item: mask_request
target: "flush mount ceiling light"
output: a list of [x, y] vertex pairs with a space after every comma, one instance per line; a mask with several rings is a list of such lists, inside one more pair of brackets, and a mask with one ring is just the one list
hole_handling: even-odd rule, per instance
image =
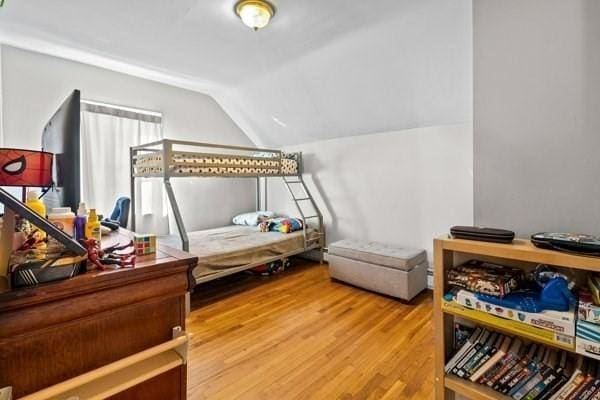
[[236, 14], [238, 15], [244, 24], [256, 31], [257, 30], [266, 26], [275, 13], [274, 7], [266, 1], [262, 0], [241, 0], [236, 4], [235, 9]]

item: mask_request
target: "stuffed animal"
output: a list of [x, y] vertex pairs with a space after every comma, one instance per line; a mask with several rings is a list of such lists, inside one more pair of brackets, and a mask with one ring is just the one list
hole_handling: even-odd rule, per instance
[[271, 224], [269, 219], [268, 219], [261, 221], [258, 226], [259, 226], [259, 231], [262, 232], [269, 232], [270, 224]]

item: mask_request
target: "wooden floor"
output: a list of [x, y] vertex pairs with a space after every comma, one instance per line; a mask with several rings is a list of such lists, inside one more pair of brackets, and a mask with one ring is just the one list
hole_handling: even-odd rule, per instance
[[188, 398], [192, 400], [213, 399], [433, 399], [433, 364], [432, 299], [430, 293], [424, 292], [409, 304], [329, 280], [326, 266], [298, 262], [282, 275], [265, 278], [258, 277], [234, 278], [197, 287], [192, 299], [192, 309], [187, 328], [192, 335], [188, 368]]

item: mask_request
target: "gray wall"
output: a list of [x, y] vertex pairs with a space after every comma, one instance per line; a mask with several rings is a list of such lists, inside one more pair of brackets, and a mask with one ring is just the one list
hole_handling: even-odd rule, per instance
[[474, 0], [474, 215], [476, 224], [514, 229], [521, 237], [537, 231], [572, 231], [600, 234], [600, 40], [600, 0]]
[[[4, 146], [37, 149], [41, 148], [41, 132], [48, 119], [67, 96], [76, 88], [81, 90], [82, 98], [162, 112], [165, 137], [188, 140], [253, 146], [247, 137], [210, 96], [63, 59], [6, 46], [2, 46], [2, 81], [4, 137]], [[235, 214], [255, 209], [255, 183], [247, 179], [182, 179], [175, 179], [173, 184], [188, 231], [227, 225]]]

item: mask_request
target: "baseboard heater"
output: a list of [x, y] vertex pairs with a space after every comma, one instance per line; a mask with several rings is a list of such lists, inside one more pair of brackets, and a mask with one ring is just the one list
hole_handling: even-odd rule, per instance
[[18, 400], [101, 400], [121, 392], [159, 375], [167, 371], [187, 363], [188, 334], [179, 327], [174, 327], [173, 332], [173, 339], [166, 342], [99, 368], [31, 394], [21, 398]]

